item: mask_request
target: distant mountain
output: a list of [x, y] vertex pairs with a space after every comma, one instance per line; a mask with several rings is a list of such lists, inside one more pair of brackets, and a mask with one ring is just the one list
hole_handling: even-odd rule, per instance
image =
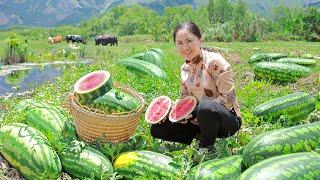
[[[0, 28], [4, 28], [16, 25], [31, 26], [53, 26], [61, 24], [73, 24], [78, 23], [93, 16], [106, 11], [116, 6], [123, 5], [129, 6], [137, 3], [150, 8], [162, 14], [164, 8], [168, 6], [174, 6], [186, 4], [189, 4], [196, 8], [197, 7], [208, 4], [208, 0], [0, 0]], [[299, 6], [320, 6], [320, 0], [245, 0], [248, 4], [250, 9], [255, 12], [265, 15], [268, 14], [273, 7], [281, 5], [285, 5], [290, 7]], [[229, 0], [233, 2], [237, 0]]]

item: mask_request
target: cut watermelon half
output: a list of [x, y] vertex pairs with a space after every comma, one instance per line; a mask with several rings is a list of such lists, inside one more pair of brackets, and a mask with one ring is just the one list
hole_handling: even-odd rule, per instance
[[74, 87], [74, 91], [76, 96], [81, 104], [90, 104], [93, 100], [109, 91], [112, 87], [112, 83], [110, 73], [107, 71], [100, 70], [102, 71], [96, 71], [89, 73], [82, 77], [75, 83]]
[[191, 114], [196, 107], [197, 105], [197, 101], [196, 97], [192, 96], [188, 96], [178, 101], [172, 108], [170, 113], [169, 114], [169, 120], [173, 122], [176, 122], [182, 120], [188, 116], [190, 114]]
[[170, 98], [166, 96], [162, 96], [155, 98], [150, 104], [147, 109], [145, 116], [146, 121], [151, 124], [155, 124], [159, 122], [165, 118], [169, 112], [171, 108], [171, 105], [172, 103]]

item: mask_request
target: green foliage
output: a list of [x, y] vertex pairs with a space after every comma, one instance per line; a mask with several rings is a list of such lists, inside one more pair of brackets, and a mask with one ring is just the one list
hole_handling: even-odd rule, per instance
[[12, 64], [25, 62], [27, 60], [28, 44], [27, 45], [28, 40], [27, 39], [14, 33], [13, 34], [12, 32], [7, 40], [7, 45], [6, 52], [4, 60], [4, 64]]
[[83, 36], [88, 40], [93, 38], [98, 35], [107, 34], [125, 37], [125, 42], [129, 40], [128, 36], [135, 36], [140, 35], [150, 37], [149, 41], [167, 42], [172, 40], [172, 33], [176, 25], [183, 22], [191, 21], [197, 23], [204, 34], [205, 39], [211, 41], [223, 41], [227, 42], [234, 41], [248, 41], [248, 42], [273, 39], [276, 40], [297, 40], [320, 41], [320, 10], [316, 7], [299, 8], [291, 9], [287, 7], [280, 6], [275, 8], [270, 19], [263, 18], [249, 11], [248, 7], [244, 0], [239, 0], [232, 3], [227, 0], [210, 0], [208, 5], [196, 9], [189, 5], [173, 6], [166, 6], [162, 14], [160, 14], [144, 6], [139, 5], [127, 6], [119, 6], [83, 22], [79, 25], [73, 26], [62, 26], [44, 29], [42, 28], [20, 28], [12, 29], [18, 34], [31, 40], [45, 40], [50, 36], [61, 35], [64, 37], [68, 34], [79, 34]]
[[233, 12], [233, 7], [231, 3], [227, 0], [209, 0], [208, 8], [209, 16], [211, 23], [223, 23], [231, 20], [232, 18], [232, 13], [229, 12]]
[[274, 23], [273, 22], [274, 29], [273, 31], [277, 32], [281, 35], [286, 36], [292, 39], [294, 38], [299, 40], [304, 39], [310, 41], [320, 41], [320, 29], [319, 25], [320, 21], [320, 9], [316, 7], [300, 8], [291, 9], [287, 7], [281, 6], [274, 9], [274, 13], [273, 17]]

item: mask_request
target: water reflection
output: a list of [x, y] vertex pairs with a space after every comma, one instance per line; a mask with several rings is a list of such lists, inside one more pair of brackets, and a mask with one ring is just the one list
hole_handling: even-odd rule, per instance
[[[45, 64], [38, 65], [32, 64], [25, 64], [17, 68], [12, 69], [8, 69], [8, 73], [5, 75], [0, 73], [0, 97], [3, 97], [32, 91], [35, 87], [47, 82], [51, 83], [55, 81], [57, 77], [61, 76], [64, 70], [76, 64], [72, 63], [47, 63]], [[89, 61], [85, 61], [77, 64], [87, 64], [92, 63]]]

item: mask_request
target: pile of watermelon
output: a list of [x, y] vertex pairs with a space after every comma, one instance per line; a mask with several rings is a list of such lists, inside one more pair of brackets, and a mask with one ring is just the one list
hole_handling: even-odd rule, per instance
[[20, 113], [24, 120], [20, 123], [13, 123], [4, 125], [0, 129], [0, 143], [1, 145], [0, 152], [5, 159], [27, 180], [40, 179], [58, 179], [63, 170], [73, 177], [77, 177], [81, 179], [89, 178], [96, 179], [104, 179], [114, 172], [111, 162], [100, 152], [79, 141], [76, 135], [74, 126], [65, 114], [63, 110], [47, 103], [30, 99], [27, 99], [20, 102], [17, 106], [17, 113]]
[[167, 96], [159, 96], [154, 99], [149, 105], [145, 114], [145, 118], [148, 123], [153, 124], [159, 123], [159, 122], [163, 120], [168, 116], [168, 119], [172, 122], [176, 122], [180, 121], [184, 119], [194, 111], [197, 105], [197, 101], [196, 97], [192, 96], [187, 96], [179, 100], [173, 105], [172, 100]]
[[[119, 154], [112, 164], [108, 158], [100, 151], [85, 144], [77, 139], [73, 126], [60, 108], [51, 105], [47, 103], [33, 100], [24, 100], [19, 103], [16, 111], [24, 116], [24, 123], [14, 123], [5, 125], [0, 128], [0, 152], [8, 161], [25, 179], [57, 179], [64, 170], [73, 177], [83, 179], [106, 179], [116, 172], [126, 179], [132, 179], [149, 174], [155, 179], [169, 179], [182, 177], [179, 170], [183, 167], [174, 160], [174, 158], [160, 153], [146, 150], [133, 150]], [[261, 134], [249, 142], [244, 149], [242, 155], [234, 155], [222, 158], [208, 160], [192, 167], [184, 176], [188, 179], [239, 179], [284, 179], [307, 178], [314, 179], [320, 176], [320, 154], [311, 152], [320, 147], [320, 121], [271, 131]], [[153, 100], [147, 113], [155, 121], [169, 113], [169, 120], [177, 121], [187, 115], [180, 109], [190, 111], [196, 104], [193, 97], [186, 97], [180, 100], [172, 106], [172, 101], [167, 96], [160, 96]], [[294, 94], [300, 98], [308, 98], [305, 93]]]
[[[317, 116], [317, 122], [298, 125], [301, 119], [305, 118], [315, 107], [320, 101], [320, 92], [316, 98], [305, 92], [297, 92], [277, 98], [272, 99], [254, 108], [252, 113], [271, 123], [275, 123], [280, 117], [285, 116], [290, 120], [290, 127], [269, 131], [259, 135], [250, 141], [244, 148], [241, 155], [232, 155], [227, 157], [207, 160], [187, 169], [181, 164], [177, 164], [175, 158], [160, 153], [147, 150], [132, 150], [118, 155], [112, 163], [103, 153], [79, 140], [77, 136], [73, 125], [63, 110], [48, 103], [29, 99], [21, 101], [17, 106], [17, 111], [23, 118], [23, 122], [4, 125], [0, 128], [0, 153], [25, 179], [57, 179], [63, 171], [75, 178], [84, 179], [108, 179], [114, 172], [126, 179], [133, 179], [150, 175], [149, 179], [182, 179], [181, 171], [185, 171], [183, 177], [187, 179], [289, 179], [316, 179], [320, 177], [320, 155], [313, 152], [320, 148], [320, 120]], [[138, 99], [119, 89], [113, 87], [110, 73], [106, 71], [96, 71], [85, 75], [78, 80], [74, 86], [74, 94], [82, 105], [99, 109], [110, 114], [128, 112], [136, 109], [139, 105]], [[154, 124], [166, 119], [172, 122], [179, 122], [196, 110], [197, 100], [194, 96], [187, 96], [174, 103], [168, 96], [159, 96], [152, 101], [146, 110], [145, 118], [148, 123]], [[152, 56], [144, 54], [135, 54], [135, 58]], [[264, 59], [265, 55], [256, 59]], [[152, 63], [159, 63], [157, 60]], [[285, 66], [289, 66], [286, 61]]]
[[315, 59], [303, 58], [287, 57], [287, 55], [282, 53], [261, 53], [257, 54], [254, 54], [248, 61], [249, 64], [253, 66], [254, 73], [258, 78], [269, 79], [275, 82], [296, 82], [299, 78], [308, 76], [311, 72], [310, 66], [314, 66], [317, 62]]
[[163, 62], [165, 58], [165, 54], [164, 54], [163, 50], [162, 50], [158, 48], [152, 48], [146, 52], [143, 52], [135, 54], [131, 56], [118, 61], [117, 63], [121, 65], [123, 65], [129, 69], [134, 71], [135, 72], [143, 73], [151, 76], [154, 77], [166, 80], [167, 78], [166, 72], [163, 69]]
[[113, 87], [111, 76], [108, 71], [95, 71], [85, 75], [78, 80], [74, 86], [74, 93], [81, 105], [84, 105], [93, 108], [101, 110], [108, 114], [121, 113], [125, 112], [129, 112], [136, 109], [139, 105], [138, 100], [130, 94], [123, 91], [119, 89]]

